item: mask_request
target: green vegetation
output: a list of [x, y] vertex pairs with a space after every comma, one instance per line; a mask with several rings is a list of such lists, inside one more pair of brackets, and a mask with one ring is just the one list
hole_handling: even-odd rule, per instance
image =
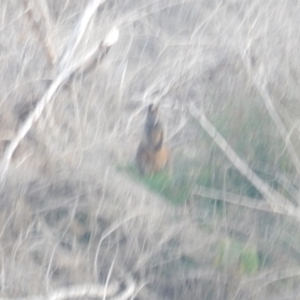
[[[190, 124], [200, 132], [193, 145], [196, 149], [194, 157], [174, 150], [174, 160], [172, 172], [163, 171], [152, 176], [141, 177], [134, 166], [129, 166], [123, 169], [150, 190], [163, 196], [173, 204], [179, 205], [190, 199], [191, 191], [198, 186], [229, 192], [258, 200], [263, 198], [260, 192], [243, 176], [235, 169], [215, 143], [203, 131], [199, 124], [192, 120]], [[260, 170], [253, 169], [264, 181], [283, 194], [288, 196], [275, 174], [264, 172], [264, 166], [276, 166], [279, 172], [285, 173], [287, 171], [292, 174], [293, 168], [286, 152], [282, 152], [283, 141], [274, 131], [274, 125], [270, 119], [265, 116], [265, 111], [259, 107], [254, 106], [243, 114], [243, 122], [236, 126], [235, 116], [229, 114], [230, 111], [236, 112], [228, 107], [224, 114], [213, 117], [212, 122], [240, 157], [252, 167], [251, 162], [259, 162]], [[229, 233], [226, 238], [217, 244], [214, 262], [216, 267], [223, 269], [233, 269], [241, 274], [250, 275], [257, 273], [259, 269], [266, 266], [266, 259], [270, 262], [270, 257], [260, 252], [254, 244]], [[227, 213], [228, 206], [218, 199], [202, 198], [196, 203], [197, 207], [193, 212], [197, 219], [197, 215], [205, 216], [206, 224], [201, 228], [213, 234], [215, 223], [221, 220]], [[279, 230], [276, 226], [277, 219], [267, 214], [262, 220], [256, 222], [252, 230], [257, 230], [258, 237], [265, 238], [265, 234], [272, 235], [273, 230]], [[182, 259], [181, 270], [185, 265], [189, 268], [194, 266], [194, 261]], [[242, 208], [235, 207], [237, 213], [242, 212]], [[202, 149], [206, 149], [206, 154], [202, 153]], [[201, 216], [199, 220], [204, 220]]]
[[220, 242], [217, 247], [217, 253], [215, 263], [217, 267], [228, 269], [234, 269], [238, 270], [243, 274], [252, 275], [250, 274], [255, 274], [258, 270], [260, 266], [260, 261], [258, 253], [256, 247], [249, 245], [244, 245], [240, 242], [232, 239], [227, 239]]
[[78, 211], [77, 213], [76, 211], [75, 217], [76, 221], [81, 224], [84, 225], [86, 225], [88, 222], [88, 215], [87, 213], [82, 211]]
[[253, 274], [257, 272], [260, 266], [260, 262], [258, 253], [256, 247], [250, 246], [249, 247], [243, 250], [240, 256], [240, 269], [241, 273], [248, 274]]
[[164, 274], [164, 276], [168, 277], [177, 272], [181, 272], [182, 271], [187, 272], [198, 269], [199, 265], [192, 257], [184, 255], [183, 255], [177, 259], [168, 259], [166, 255], [167, 264], [166, 262], [163, 267], [159, 266], [155, 267], [154, 269], [155, 269], [157, 273]]
[[[219, 190], [225, 189], [229, 192], [255, 199], [262, 199], [260, 192], [243, 176], [235, 168], [211, 138], [206, 134], [200, 125], [196, 120], [192, 119], [189, 125], [197, 130], [196, 138], [193, 142], [193, 147], [197, 148], [193, 157], [175, 151], [174, 156], [173, 169], [172, 173], [165, 172], [161, 172], [152, 176], [141, 177], [132, 165], [126, 168], [130, 175], [137, 179], [151, 190], [162, 195], [172, 203], [177, 205], [185, 202], [189, 198], [191, 190], [198, 185]], [[252, 167], [252, 161], [261, 167], [259, 171], [254, 168], [252, 169], [274, 188], [285, 194], [285, 192], [280, 184], [276, 180], [274, 176], [263, 174], [262, 169], [266, 166], [276, 166], [279, 172], [293, 174], [294, 170], [291, 162], [287, 154], [284, 150], [284, 143], [276, 130], [274, 132], [274, 124], [266, 112], [264, 105], [260, 102], [253, 99], [241, 99], [237, 96], [226, 100], [230, 103], [223, 109], [215, 112], [213, 116], [208, 116], [216, 128], [232, 147], [236, 153]], [[203, 149], [207, 152], [202, 154]]]
[[188, 178], [185, 173], [178, 173], [173, 176], [170, 175], [168, 171], [162, 171], [158, 173], [151, 176], [140, 176], [140, 175], [135, 167], [131, 165], [124, 168], [123, 169], [131, 176], [146, 186], [151, 190], [156, 193], [160, 194], [170, 201], [172, 203], [176, 205], [183, 203], [187, 198], [189, 194], [192, 185], [188, 182]]

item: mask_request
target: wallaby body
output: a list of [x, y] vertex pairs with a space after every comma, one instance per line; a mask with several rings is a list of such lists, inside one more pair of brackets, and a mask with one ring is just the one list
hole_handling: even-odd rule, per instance
[[163, 169], [167, 166], [169, 157], [169, 151], [164, 144], [164, 133], [163, 128], [159, 120], [158, 115], [158, 107], [150, 103], [148, 110], [142, 139], [137, 150], [136, 159], [137, 164], [139, 169], [141, 173], [147, 175], [155, 173]]

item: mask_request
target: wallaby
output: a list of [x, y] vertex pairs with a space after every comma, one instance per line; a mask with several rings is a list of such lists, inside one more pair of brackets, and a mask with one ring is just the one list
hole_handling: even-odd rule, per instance
[[140, 172], [145, 175], [149, 175], [157, 172], [163, 169], [167, 166], [169, 158], [169, 151], [164, 144], [164, 132], [163, 127], [158, 117], [158, 106], [151, 104], [148, 107], [147, 117], [145, 122], [143, 136], [141, 141], [138, 147], [136, 155], [136, 161]]

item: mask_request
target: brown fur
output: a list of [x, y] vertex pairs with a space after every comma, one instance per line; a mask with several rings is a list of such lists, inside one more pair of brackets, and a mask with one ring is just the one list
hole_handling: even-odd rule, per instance
[[164, 133], [163, 128], [159, 120], [158, 115], [158, 106], [154, 106], [153, 104], [149, 104], [148, 111], [144, 128], [143, 136], [136, 153], [136, 161], [139, 169], [142, 174], [150, 175], [159, 171], [163, 169], [167, 166], [169, 157], [169, 151], [164, 144]]

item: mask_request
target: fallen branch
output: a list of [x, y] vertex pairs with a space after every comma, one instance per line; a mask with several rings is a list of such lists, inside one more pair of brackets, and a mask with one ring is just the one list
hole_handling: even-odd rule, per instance
[[136, 285], [134, 281], [130, 279], [127, 279], [126, 283], [125, 281], [125, 287], [121, 292], [109, 299], [110, 300], [126, 300], [130, 298], [131, 299], [135, 291], [136, 287]]
[[213, 199], [218, 200], [232, 204], [241, 206], [253, 209], [259, 210], [267, 212], [272, 212], [269, 207], [265, 202], [244, 196], [235, 194], [220, 190], [215, 189], [207, 188], [203, 186], [196, 186], [193, 192], [194, 195], [201, 196], [201, 197]]
[[11, 298], [1, 297], [0, 300], [62, 300], [74, 298], [94, 298], [101, 299], [109, 297], [110, 300], [126, 300], [132, 296], [135, 290], [136, 285], [134, 281], [128, 278], [124, 283], [110, 283], [108, 286], [104, 285], [82, 285], [66, 288], [60, 289], [53, 292], [48, 295], [33, 296], [17, 298]]
[[298, 188], [295, 188], [298, 186], [299, 180], [298, 176], [293, 177], [291, 174], [284, 174], [278, 171], [278, 170], [275, 166], [273, 167], [264, 165], [257, 162], [252, 162], [251, 166], [253, 170], [257, 173], [257, 172], [262, 173], [272, 178], [272, 182], [274, 180], [279, 183], [282, 188], [297, 202], [300, 198], [300, 194]]
[[[86, 65], [95, 55], [99, 49], [99, 45], [93, 49], [85, 56], [80, 60], [65, 70], [62, 71], [52, 83], [44, 95], [41, 99], [37, 104], [34, 110], [30, 113], [25, 121], [22, 125], [18, 130], [16, 135], [7, 147], [4, 153], [3, 159], [0, 164], [0, 171], [1, 181], [2, 181], [7, 171], [13, 154], [17, 147], [36, 121], [38, 120], [40, 116], [47, 103], [51, 100], [53, 96], [58, 89], [72, 74], [80, 68]], [[106, 36], [102, 45], [111, 46], [111, 42], [116, 42], [117, 40], [115, 37], [117, 28], [116, 30], [115, 26]]]
[[276, 191], [270, 187], [258, 176], [254, 173], [251, 169], [237, 154], [228, 143], [210, 122], [205, 115], [204, 112], [198, 109], [193, 105], [189, 109], [190, 114], [196, 119], [207, 133], [216, 143], [223, 152], [232, 163], [242, 175], [246, 177], [253, 185], [263, 196], [270, 206], [274, 212], [279, 213], [288, 214], [295, 217], [299, 218], [299, 210], [294, 206], [284, 197]]

